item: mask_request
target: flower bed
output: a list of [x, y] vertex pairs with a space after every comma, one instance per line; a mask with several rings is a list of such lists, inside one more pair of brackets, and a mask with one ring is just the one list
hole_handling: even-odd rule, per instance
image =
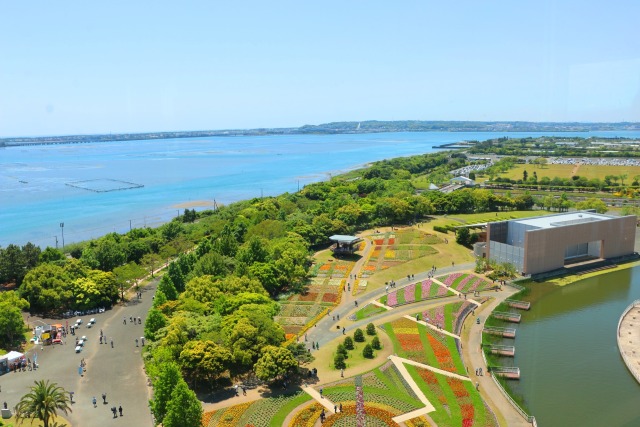
[[448, 287], [451, 287], [455, 280], [462, 276], [462, 273], [453, 273], [443, 277], [437, 277], [438, 280]]
[[387, 259], [395, 259], [396, 257], [396, 253], [395, 251], [391, 249], [387, 249], [384, 254], [384, 258]]
[[427, 363], [424, 346], [419, 333], [418, 324], [411, 320], [403, 318], [399, 318], [385, 325], [388, 331], [390, 328], [390, 335], [397, 342], [400, 347], [400, 352], [403, 357], [422, 363]]
[[361, 378], [359, 375], [356, 379], [356, 403], [355, 407], [356, 417], [356, 427], [365, 427], [366, 424], [365, 415], [364, 395]]
[[289, 425], [291, 427], [313, 427], [319, 418], [322, 410], [323, 406], [315, 402], [299, 411], [290, 422]]
[[422, 314], [422, 319], [426, 322], [439, 327], [445, 327], [445, 323], [444, 306], [440, 306], [426, 310]]
[[237, 405], [227, 408], [222, 415], [217, 425], [220, 427], [235, 427], [243, 414], [254, 402], [248, 402], [241, 404]]
[[386, 302], [387, 306], [392, 307], [394, 307], [398, 305], [397, 293], [398, 292], [394, 291], [387, 295], [387, 300]]
[[317, 299], [318, 295], [318, 293], [314, 292], [308, 292], [307, 294], [303, 295], [298, 295], [298, 301], [314, 301]]
[[404, 288], [404, 299], [406, 303], [410, 303], [415, 302], [416, 298], [416, 285], [417, 284], [413, 283]]
[[322, 297], [322, 301], [325, 302], [333, 303], [337, 301], [338, 295], [334, 293], [324, 293]]
[[455, 289], [461, 292], [463, 292], [463, 291], [469, 282], [473, 279], [474, 279], [474, 276], [468, 275], [464, 275], [460, 281], [458, 283]]

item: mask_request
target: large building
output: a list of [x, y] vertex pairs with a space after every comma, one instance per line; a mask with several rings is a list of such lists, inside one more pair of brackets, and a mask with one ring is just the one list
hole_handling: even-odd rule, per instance
[[487, 224], [487, 237], [485, 251], [487, 258], [500, 262], [508, 262], [516, 266], [517, 271], [526, 275], [542, 273], [562, 268], [569, 264], [600, 259], [608, 259], [633, 254], [634, 250], [636, 226], [636, 216], [617, 217], [599, 214], [589, 211], [574, 212], [507, 221], [495, 222]]

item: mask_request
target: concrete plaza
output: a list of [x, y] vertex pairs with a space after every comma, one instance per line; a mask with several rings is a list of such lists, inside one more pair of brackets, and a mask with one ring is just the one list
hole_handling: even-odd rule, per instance
[[[49, 380], [74, 393], [73, 412], [66, 417], [75, 427], [98, 427], [114, 424], [145, 427], [154, 425], [148, 404], [151, 394], [151, 390], [144, 372], [141, 354], [141, 343], [146, 315], [151, 305], [156, 286], [155, 282], [142, 290], [142, 299], [133, 298], [124, 306], [119, 305], [104, 313], [81, 316], [83, 323], [74, 336], [68, 333], [65, 344], [33, 348], [25, 355], [33, 361], [36, 353], [39, 368], [34, 371], [11, 373], [0, 376], [0, 402], [6, 402], [9, 408], [13, 408], [36, 380]], [[73, 324], [78, 317], [67, 319], [45, 319], [30, 317], [27, 322], [32, 327], [47, 323]], [[81, 353], [75, 353], [75, 337], [87, 336], [87, 341]], [[110, 409], [114, 406], [123, 408], [123, 417], [114, 418]], [[86, 371], [81, 377], [78, 368], [83, 357], [86, 363]], [[141, 318], [143, 324], [132, 324], [130, 317]], [[100, 329], [107, 338], [106, 344], [100, 344]], [[96, 318], [96, 324], [91, 328], [86, 328], [90, 318]], [[91, 403], [94, 396], [97, 401], [97, 408]], [[103, 392], [107, 395], [105, 405], [102, 398]], [[112, 339], [114, 343], [113, 349], [110, 344]], [[122, 321], [126, 317], [126, 326]], [[136, 348], [136, 337], [139, 342]]]

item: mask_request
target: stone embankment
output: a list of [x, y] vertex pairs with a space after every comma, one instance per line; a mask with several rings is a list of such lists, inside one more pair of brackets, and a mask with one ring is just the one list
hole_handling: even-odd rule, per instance
[[617, 342], [620, 353], [627, 367], [636, 380], [640, 383], [640, 300], [637, 300], [627, 307], [621, 316], [618, 324], [617, 333]]

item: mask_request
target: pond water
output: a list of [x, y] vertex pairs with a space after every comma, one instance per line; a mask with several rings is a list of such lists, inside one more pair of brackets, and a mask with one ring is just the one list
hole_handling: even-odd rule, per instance
[[523, 397], [530, 411], [540, 426], [613, 426], [640, 426], [640, 386], [630, 374], [619, 353], [616, 340], [617, 326], [620, 316], [629, 304], [640, 297], [640, 266], [629, 269], [590, 278], [562, 287], [535, 290], [527, 299], [533, 301], [530, 312], [523, 312], [522, 322], [517, 328], [515, 365], [521, 368], [521, 380], [512, 382], [513, 389]]

